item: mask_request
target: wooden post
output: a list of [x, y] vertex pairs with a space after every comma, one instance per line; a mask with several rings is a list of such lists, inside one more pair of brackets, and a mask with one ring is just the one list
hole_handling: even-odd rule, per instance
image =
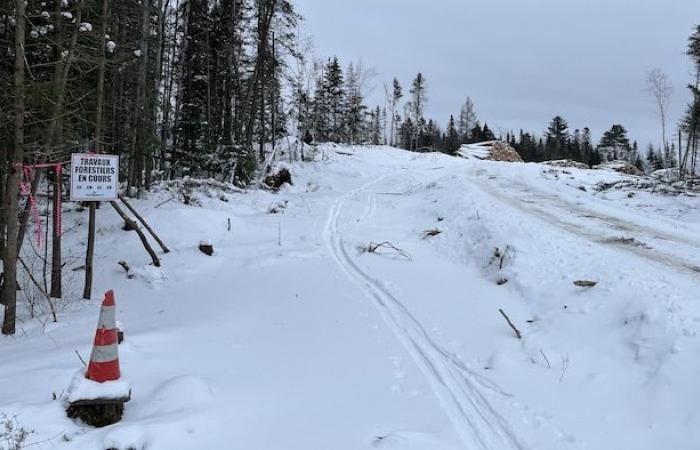
[[52, 258], [51, 281], [51, 298], [62, 298], [62, 269], [61, 246], [61, 221], [62, 183], [62, 172], [57, 170], [55, 173], [54, 188], [54, 214], [52, 240]]
[[89, 207], [88, 237], [85, 267], [85, 280], [83, 298], [89, 300], [91, 296], [93, 276], [93, 265], [95, 241], [96, 217], [96, 202], [90, 202]]
[[143, 225], [149, 233], [157, 242], [165, 254], [170, 252], [168, 247], [164, 243], [138, 212], [132, 206], [124, 197], [120, 195], [119, 198], [122, 202], [129, 210]]
[[158, 257], [150, 245], [146, 237], [141, 230], [138, 225], [134, 220], [127, 216], [115, 201], [111, 201], [110, 204], [125, 222], [129, 228], [135, 231], [138, 235], [144, 247], [149, 254], [152, 260], [154, 266], [160, 267], [160, 261]]

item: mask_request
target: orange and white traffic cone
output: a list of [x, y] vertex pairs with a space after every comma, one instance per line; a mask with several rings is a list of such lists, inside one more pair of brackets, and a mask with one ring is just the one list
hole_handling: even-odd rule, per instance
[[106, 294], [101, 309], [94, 342], [86, 377], [89, 379], [100, 383], [108, 381], [118, 380], [120, 377], [120, 370], [118, 352], [118, 330], [116, 324], [116, 310], [113, 291], [109, 290]]

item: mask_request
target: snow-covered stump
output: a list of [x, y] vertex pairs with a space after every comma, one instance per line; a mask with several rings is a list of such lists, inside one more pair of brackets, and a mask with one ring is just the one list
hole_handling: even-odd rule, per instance
[[79, 419], [86, 424], [95, 427], [105, 427], [119, 422], [122, 418], [124, 410], [124, 404], [130, 400], [131, 394], [130, 384], [123, 379], [99, 383], [86, 378], [85, 372], [81, 370], [74, 377], [69, 388], [64, 397], [67, 416], [72, 419]]

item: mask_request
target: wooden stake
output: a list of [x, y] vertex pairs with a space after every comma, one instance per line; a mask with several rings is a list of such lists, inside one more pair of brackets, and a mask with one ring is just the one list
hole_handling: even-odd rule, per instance
[[138, 220], [142, 223], [144, 227], [160, 246], [164, 253], [169, 253], [170, 251], [168, 247], [164, 243], [138, 212], [132, 206], [124, 197], [120, 195], [119, 198], [121, 201]]
[[146, 237], [139, 227], [137, 223], [125, 214], [119, 206], [116, 201], [111, 201], [110, 204], [125, 222], [137, 233], [144, 247], [149, 254], [152, 260], [154, 266], [160, 267], [160, 261], [157, 255], [152, 248], [149, 243]]
[[52, 298], [62, 298], [62, 260], [61, 253], [62, 248], [61, 243], [61, 217], [60, 219], [61, 210], [62, 186], [61, 174], [57, 172], [54, 182], [54, 214], [52, 240], [51, 284], [51, 289], [50, 294]]
[[515, 326], [511, 321], [510, 319], [502, 309], [499, 309], [499, 311], [513, 331], [514, 331], [516, 336], [518, 339], [522, 339], [522, 337], [521, 333]]
[[88, 300], [91, 298], [91, 294], [93, 277], [93, 260], [95, 243], [96, 213], [96, 202], [90, 202], [89, 207], [88, 237], [85, 268], [85, 280], [83, 298]]

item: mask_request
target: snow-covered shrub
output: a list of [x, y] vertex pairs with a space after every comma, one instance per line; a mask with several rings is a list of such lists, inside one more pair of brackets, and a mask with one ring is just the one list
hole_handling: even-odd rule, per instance
[[32, 430], [28, 430], [21, 426], [15, 417], [11, 417], [2, 412], [0, 415], [0, 450], [18, 450], [24, 448], [27, 438], [35, 432]]

